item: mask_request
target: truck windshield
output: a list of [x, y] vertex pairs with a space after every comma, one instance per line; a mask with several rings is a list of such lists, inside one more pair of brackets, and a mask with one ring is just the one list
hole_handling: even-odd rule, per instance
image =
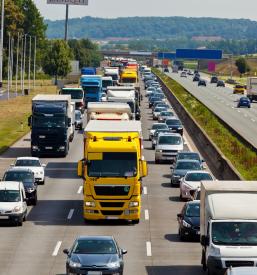
[[46, 116], [34, 115], [33, 118], [33, 128], [64, 128], [65, 126], [65, 116]]
[[223, 245], [257, 245], [257, 222], [213, 222], [212, 225], [212, 240], [214, 244]]
[[21, 200], [20, 195], [20, 194], [19, 190], [0, 190], [0, 202], [19, 202]]
[[83, 99], [83, 91], [80, 89], [63, 89], [61, 92], [62, 95], [71, 95], [71, 99]]
[[96, 94], [100, 91], [99, 87], [87, 86], [83, 86], [83, 89], [86, 94]]
[[136, 81], [137, 83], [136, 78], [122, 78], [122, 83], [136, 83]]
[[113, 153], [105, 152], [107, 153], [103, 153], [103, 159], [101, 160], [90, 160], [88, 164], [88, 176], [91, 177], [132, 177], [136, 176], [137, 172], [137, 157], [136, 153]]
[[107, 88], [108, 86], [112, 86], [113, 84], [112, 80], [102, 80], [102, 86], [103, 88]]

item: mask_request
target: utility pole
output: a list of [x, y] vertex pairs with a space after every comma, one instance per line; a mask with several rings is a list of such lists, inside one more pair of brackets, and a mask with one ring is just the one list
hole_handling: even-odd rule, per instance
[[34, 67], [33, 82], [33, 87], [35, 90], [35, 86], [36, 74], [36, 51], [37, 39], [35, 35], [34, 40], [35, 38], [34, 45]]
[[70, 5], [66, 4], [66, 12], [65, 27], [65, 35], [64, 40], [67, 41], [68, 37], [68, 25], [69, 11], [69, 6]]
[[5, 4], [4, 0], [2, 0], [1, 9], [1, 33], [0, 50], [0, 89], [2, 89], [3, 85], [3, 46], [4, 30], [4, 10]]
[[20, 55], [21, 60], [20, 75], [20, 86], [22, 92], [23, 90], [23, 81], [22, 83], [23, 79], [23, 50], [24, 44], [23, 39], [23, 35], [21, 35], [21, 49], [20, 53], [21, 57]]
[[13, 54], [14, 40], [12, 36], [11, 38], [11, 47], [10, 51], [11, 49], [10, 54], [10, 66], [11, 64], [10, 69], [10, 86], [12, 90], [13, 84]]
[[8, 76], [7, 91], [7, 99], [9, 99], [10, 91], [10, 60], [11, 58], [10, 53], [11, 45], [11, 41], [10, 32], [8, 35], [9, 39], [8, 40]]
[[19, 64], [19, 34], [18, 32], [17, 42], [16, 57], [16, 89], [15, 87], [16, 97], [18, 93], [18, 80]]
[[30, 80], [31, 64], [31, 36], [29, 36], [29, 57], [28, 72], [28, 89], [30, 93], [30, 83], [31, 85]]
[[22, 95], [24, 95], [24, 92], [25, 82], [24, 82], [26, 70], [26, 40], [27, 34], [25, 34], [24, 37], [24, 47], [23, 62], [23, 84], [22, 91]]

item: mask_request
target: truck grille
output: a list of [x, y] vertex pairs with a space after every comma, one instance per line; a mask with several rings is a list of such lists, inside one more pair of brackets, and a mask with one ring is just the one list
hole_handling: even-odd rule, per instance
[[234, 267], [247, 266], [254, 266], [254, 261], [225, 261], [226, 268], [227, 267], [232, 267], [230, 266]]
[[122, 202], [100, 202], [101, 207], [115, 207], [122, 208], [124, 205], [124, 203]]
[[122, 214], [124, 212], [122, 211], [113, 211], [109, 210], [111, 211], [107, 210], [103, 210], [101, 211], [103, 215], [110, 216], [118, 216]]
[[128, 196], [130, 190], [130, 186], [126, 185], [100, 185], [96, 185], [94, 188], [96, 195], [101, 196]]

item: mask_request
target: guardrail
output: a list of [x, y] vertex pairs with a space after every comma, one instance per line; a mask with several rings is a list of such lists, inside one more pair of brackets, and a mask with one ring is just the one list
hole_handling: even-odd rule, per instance
[[240, 174], [234, 167], [230, 161], [224, 156], [217, 146], [213, 143], [205, 132], [199, 124], [195, 120], [189, 112], [187, 111], [179, 100], [165, 84], [160, 77], [156, 76], [161, 84], [164, 92], [166, 96], [172, 105], [182, 122], [185, 126], [187, 131], [198, 148], [199, 152], [206, 161], [206, 162], [211, 169], [214, 175], [217, 179], [224, 180], [244, 180]]

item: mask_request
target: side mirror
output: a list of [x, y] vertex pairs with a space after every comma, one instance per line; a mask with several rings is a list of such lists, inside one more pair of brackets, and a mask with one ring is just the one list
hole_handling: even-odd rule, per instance
[[147, 162], [146, 160], [142, 160], [141, 164], [142, 162], [142, 166], [141, 177], [146, 177], [148, 175], [148, 171]]
[[182, 214], [180, 212], [178, 215], [177, 213], [177, 218], [182, 218]]
[[121, 249], [121, 253], [124, 255], [125, 254], [127, 254], [127, 250]]
[[28, 126], [31, 127], [32, 123], [32, 116], [31, 114], [28, 118]]
[[77, 169], [77, 175], [80, 177], [82, 177], [83, 173], [83, 160], [81, 160], [78, 162]]
[[200, 241], [202, 246], [209, 246], [210, 241], [209, 236], [201, 236], [201, 240]]
[[71, 125], [71, 118], [68, 118], [68, 127], [72, 126]]
[[65, 254], [69, 254], [69, 250], [68, 249], [64, 249], [63, 252]]

